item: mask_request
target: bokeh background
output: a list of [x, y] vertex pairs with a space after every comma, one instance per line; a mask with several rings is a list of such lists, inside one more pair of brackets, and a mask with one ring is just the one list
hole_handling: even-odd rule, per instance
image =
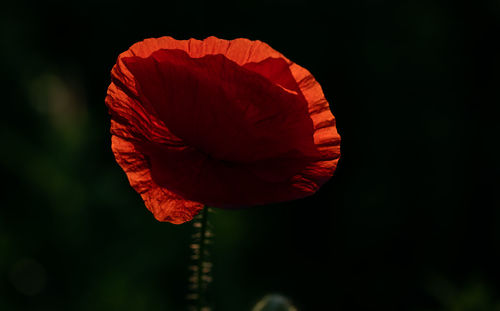
[[263, 40], [315, 74], [331, 104], [342, 139], [342, 157], [335, 175], [316, 195], [299, 201], [235, 211], [218, 210], [211, 216], [216, 236], [213, 250], [214, 276], [211, 293], [217, 311], [249, 310], [266, 293], [280, 293], [290, 298], [299, 310], [400, 310], [431, 311], [500, 310], [499, 116], [499, 63], [500, 3], [496, 1], [401, 1], [363, 0], [319, 2], [301, 0], [183, 1], [15, 1], [3, 2], [0, 12], [1, 145], [0, 170], [2, 179], [0, 205], [0, 310], [185, 310], [191, 224], [179, 225], [155, 222], [115, 161], [110, 149], [109, 120], [104, 100], [115, 58], [137, 40], [168, 35], [181, 39], [213, 35], [227, 39], [242, 37]]

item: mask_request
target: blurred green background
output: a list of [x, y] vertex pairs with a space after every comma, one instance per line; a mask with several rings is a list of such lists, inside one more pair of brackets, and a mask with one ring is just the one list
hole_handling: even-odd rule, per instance
[[431, 311], [500, 310], [500, 204], [498, 195], [500, 175], [499, 66], [500, 1], [400, 1], [364, 0], [321, 2], [293, 0], [199, 2], [187, 1], [15, 1], [3, 2], [0, 17], [1, 140], [0, 169], [2, 180], [0, 208], [0, 310], [184, 310], [188, 271], [190, 223], [178, 226], [155, 221], [118, 167], [110, 150], [109, 119], [104, 100], [115, 58], [135, 42], [150, 37], [169, 35], [178, 39], [203, 38], [212, 35], [227, 39], [242, 37], [263, 40], [295, 62], [309, 69], [322, 85], [336, 118], [342, 140], [342, 156], [336, 175], [314, 196], [293, 202], [235, 211], [218, 210], [211, 216], [216, 236], [213, 250], [214, 276], [211, 293], [217, 311], [249, 310], [264, 295], [277, 292], [290, 298], [299, 310], [406, 310]]

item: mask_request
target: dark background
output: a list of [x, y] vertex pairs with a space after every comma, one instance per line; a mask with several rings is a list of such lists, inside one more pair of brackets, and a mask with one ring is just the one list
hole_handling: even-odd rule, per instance
[[199, 2], [185, 1], [51, 1], [29, 2], [20, 0], [3, 3], [0, 12], [1, 145], [0, 168], [2, 180], [0, 208], [0, 310], [184, 310], [188, 271], [190, 223], [178, 226], [155, 221], [115, 161], [110, 149], [109, 120], [104, 100], [115, 58], [133, 43], [149, 37], [169, 35], [177, 39], [202, 38], [212, 35], [227, 39], [242, 37], [262, 40], [312, 72], [323, 87], [335, 115], [342, 140], [342, 156], [335, 176], [314, 196], [297, 201], [236, 211], [218, 210], [211, 216], [216, 236], [212, 255], [215, 266], [212, 296], [217, 311], [249, 310], [266, 293], [280, 293], [291, 298], [300, 311], [323, 310], [416, 310], [421, 311], [500, 310], [499, 113], [499, 1], [470, 2], [359, 0], [325, 3], [300, 0]]

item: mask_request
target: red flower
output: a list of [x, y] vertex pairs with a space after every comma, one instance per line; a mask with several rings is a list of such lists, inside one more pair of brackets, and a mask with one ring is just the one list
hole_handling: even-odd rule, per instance
[[205, 204], [217, 207], [228, 208], [291, 200], [313, 194], [334, 173], [340, 154], [340, 137], [336, 131], [335, 120], [319, 85], [310, 73], [264, 43], [245, 39], [223, 40], [213, 37], [202, 40], [175, 40], [169, 36], [156, 39], [147, 39], [134, 45], [127, 51], [121, 54], [112, 70], [112, 81], [107, 93], [106, 102], [111, 115], [112, 148], [118, 163], [125, 171], [132, 186], [142, 197], [147, 207], [158, 220], [179, 224], [191, 220]]

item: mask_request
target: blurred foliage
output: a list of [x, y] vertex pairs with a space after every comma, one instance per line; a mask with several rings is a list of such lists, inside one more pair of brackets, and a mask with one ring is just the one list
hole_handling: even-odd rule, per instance
[[0, 65], [2, 98], [0, 170], [3, 182], [0, 215], [0, 310], [184, 310], [188, 276], [190, 224], [178, 226], [156, 222], [131, 187], [110, 151], [109, 118], [104, 102], [110, 71], [119, 53], [143, 38], [170, 35], [178, 39], [214, 35], [228, 39], [240, 37], [263, 40], [315, 74], [332, 106], [342, 140], [342, 158], [334, 178], [312, 197], [292, 202], [235, 211], [218, 210], [212, 217], [215, 234], [212, 294], [217, 310], [251, 310], [258, 300], [273, 291], [291, 298], [298, 310], [358, 310], [408, 310], [431, 311], [500, 310], [500, 228], [498, 116], [500, 5], [498, 1], [396, 1], [366, 0], [319, 2], [298, 0], [189, 2], [177, 1], [18, 1], [3, 2], [0, 12]]

